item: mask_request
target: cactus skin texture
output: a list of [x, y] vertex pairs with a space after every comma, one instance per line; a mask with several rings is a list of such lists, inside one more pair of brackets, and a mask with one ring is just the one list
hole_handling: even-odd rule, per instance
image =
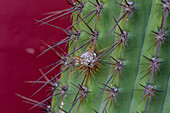
[[[150, 74], [146, 75], [146, 77], [142, 78], [148, 71], [142, 72], [148, 67], [145, 65], [140, 65], [144, 63], [148, 63], [144, 56], [151, 58], [155, 56], [156, 48], [156, 44], [150, 49], [155, 40], [150, 41], [155, 38], [152, 31], [157, 31], [161, 27], [162, 19], [164, 14], [160, 14], [162, 10], [158, 10], [163, 6], [158, 4], [162, 4], [162, 2], [158, 0], [133, 0], [135, 8], [132, 14], [128, 16], [128, 21], [126, 21], [125, 17], [118, 23], [122, 29], [128, 31], [128, 38], [127, 43], [125, 46], [125, 54], [121, 51], [121, 47], [116, 48], [112, 53], [106, 56], [102, 56], [101, 63], [104, 66], [98, 69], [100, 70], [93, 73], [92, 78], [87, 80], [87, 83], [82, 85], [88, 88], [89, 92], [85, 100], [82, 100], [82, 104], [79, 99], [74, 106], [75, 107], [71, 107], [74, 103], [75, 96], [78, 91], [75, 85], [79, 86], [82, 82], [84, 77], [84, 73], [81, 73], [78, 77], [74, 78], [81, 70], [76, 71], [68, 77], [70, 70], [62, 73], [60, 80], [62, 84], [68, 85], [67, 96], [63, 97], [63, 101], [62, 112], [68, 112], [71, 108], [71, 113], [91, 113], [95, 112], [102, 113], [105, 106], [106, 106], [104, 113], [145, 113], [143, 112], [152, 113], [168, 113], [170, 110], [169, 105], [170, 99], [169, 95], [170, 91], [169, 74], [170, 60], [169, 58], [170, 54], [169, 50], [170, 46], [166, 40], [165, 43], [165, 47], [162, 43], [159, 49], [157, 57], [161, 63], [159, 68], [161, 72], [157, 71], [157, 75], [154, 74], [153, 81], [147, 84], [148, 79]], [[113, 27], [116, 24], [113, 17], [118, 21], [122, 15], [121, 11], [124, 11], [124, 7], [118, 6], [118, 0], [105, 0], [99, 2], [104, 4], [102, 12], [99, 14], [96, 27], [94, 27], [96, 22], [95, 18], [87, 24], [93, 29], [97, 30], [99, 34], [96, 46], [97, 51], [107, 47], [110, 48], [115, 42], [116, 44], [115, 32], [120, 33], [118, 26], [112, 32], [107, 39], [105, 39], [109, 32]], [[108, 56], [110, 55], [116, 59], [121, 59], [123, 62], [123, 69], [121, 72], [121, 76], [115, 75], [115, 78], [110, 80], [112, 81], [108, 83], [108, 86], [112, 87], [116, 84], [118, 88], [118, 95], [114, 101], [109, 101], [107, 107], [106, 104], [109, 98], [107, 98], [109, 94], [105, 91], [97, 98], [101, 91], [101, 90], [109, 79], [112, 75], [114, 71], [115, 67], [105, 62], [113, 62], [115, 61]], [[81, 34], [79, 38], [78, 45], [79, 46], [83, 45], [85, 39], [89, 38], [88, 34], [83, 32], [84, 31], [90, 32], [87, 26], [81, 21], [74, 26], [78, 29], [79, 27], [82, 32]], [[150, 102], [150, 99], [147, 100], [147, 96], [142, 99], [142, 96], [144, 88], [140, 85], [147, 86], [145, 85], [152, 84], [156, 90], [154, 93], [156, 97], [152, 96]], [[85, 7], [83, 8], [81, 16], [82, 18], [95, 9], [89, 1], [85, 1]], [[170, 26], [170, 17], [166, 13], [164, 29]], [[87, 48], [81, 49], [79, 53], [75, 52], [75, 55], [79, 56], [87, 50]], [[53, 97], [53, 106], [61, 106], [59, 101], [58, 105], [55, 105], [58, 97]], [[88, 18], [82, 19], [87, 22], [93, 16], [89, 14]], [[69, 45], [69, 52], [73, 52], [73, 45]], [[75, 12], [73, 18], [74, 18], [73, 23], [77, 21], [76, 18], [77, 14]], [[55, 111], [58, 112], [60, 108], [55, 107]], [[96, 4], [96, 0], [91, 1]], [[125, 1], [120, 1], [124, 4], [125, 4]], [[170, 30], [168, 29], [166, 33]], [[73, 70], [77, 67], [75, 66]], [[81, 96], [79, 94], [77, 97]]]
[[[42, 24], [45, 24], [64, 30], [56, 26], [50, 24], [50, 21], [54, 21], [68, 14], [73, 15], [73, 23], [70, 27], [74, 33], [80, 31], [80, 35], [74, 35], [79, 38], [74, 37], [73, 44], [69, 43], [69, 50], [67, 55], [61, 56], [60, 65], [62, 65], [60, 83], [53, 93], [52, 100], [51, 111], [47, 112], [58, 113], [105, 113], [170, 113], [170, 81], [169, 77], [170, 71], [169, 72], [170, 62], [170, 45], [168, 41], [168, 35], [170, 24], [170, 16], [167, 15], [170, 11], [169, 0], [111, 0], [68, 0], [68, 4], [72, 5], [72, 9], [67, 10], [67, 12], [63, 11], [56, 16], [56, 18], [52, 16], [38, 21]], [[59, 74], [55, 74], [57, 75], [49, 81], [47, 80], [46, 84], [39, 89], [41, 89], [46, 85], [56, 79]], [[40, 103], [32, 107], [34, 108], [52, 98], [50, 97]], [[161, 29], [163, 33], [160, 37], [157, 31]], [[45, 76], [48, 76], [48, 72], [38, 79], [39, 80]], [[56, 49], [48, 45], [49, 49]], [[58, 45], [65, 41], [59, 41]], [[73, 36], [70, 32], [66, 32], [67, 35], [71, 34]], [[49, 18], [49, 22], [45, 20]], [[165, 36], [163, 31], [163, 30], [165, 30]], [[166, 38], [164, 40], [159, 38]]]

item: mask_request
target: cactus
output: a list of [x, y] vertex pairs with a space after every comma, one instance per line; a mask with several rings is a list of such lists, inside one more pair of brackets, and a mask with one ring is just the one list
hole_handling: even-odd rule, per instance
[[[41, 53], [40, 56], [50, 49], [54, 50], [61, 59], [53, 64], [49, 71], [45, 73], [36, 81], [33, 83], [43, 83], [45, 84], [32, 95], [36, 94], [47, 85], [50, 85], [54, 89], [50, 90], [53, 94], [41, 102], [36, 102], [32, 108], [39, 106], [40, 107], [52, 98], [52, 103], [50, 108], [46, 106], [46, 112], [59, 113], [115, 113], [167, 113], [170, 111], [169, 104], [170, 99], [169, 95], [170, 91], [169, 73], [170, 59], [169, 60], [170, 53], [169, 51], [170, 45], [167, 40], [170, 23], [170, 18], [168, 14], [170, 11], [170, 0], [109, 0], [66, 0], [70, 5], [69, 9], [59, 11], [50, 13], [50, 16], [41, 20], [36, 21], [42, 25], [48, 25], [64, 31], [67, 36], [66, 38], [53, 45], [46, 44], [49, 48]], [[72, 21], [72, 25], [65, 29], [64, 29], [49, 23], [65, 16], [70, 21]], [[64, 52], [61, 54], [56, 51], [59, 46], [65, 43], [69, 45], [69, 49], [68, 54]], [[61, 72], [54, 75], [52, 79], [47, 78], [50, 72], [56, 69], [59, 66], [61, 66]], [[45, 77], [46, 78], [46, 82], [40, 80]], [[61, 78], [57, 80], [57, 78], [61, 73]], [[19, 96], [27, 100], [29, 99], [21, 96]]]

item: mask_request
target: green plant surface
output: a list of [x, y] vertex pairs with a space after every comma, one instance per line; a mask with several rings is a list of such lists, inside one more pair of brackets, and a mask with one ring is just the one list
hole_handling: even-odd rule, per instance
[[[151, 113], [161, 113], [163, 109], [165, 99], [164, 99], [167, 94], [166, 90], [168, 86], [168, 82], [169, 70], [170, 60], [168, 56], [170, 55], [169, 51], [168, 53], [169, 44], [166, 43], [166, 47], [165, 48], [162, 44], [160, 51], [159, 56], [162, 62], [160, 68], [161, 72], [159, 73], [158, 71], [157, 79], [155, 78], [154, 82], [156, 86], [156, 89], [166, 91], [164, 92], [158, 92], [154, 94], [159, 98], [152, 97], [152, 106], [150, 103], [148, 106], [148, 112]], [[148, 50], [148, 49], [153, 43], [153, 41], [149, 41], [153, 39], [152, 32], [153, 31], [157, 31], [157, 29], [160, 25], [161, 27], [161, 16], [158, 16], [160, 12], [156, 12], [159, 7], [159, 6], [155, 4], [159, 4], [161, 2], [158, 0], [153, 0], [152, 3], [152, 7], [146, 30], [144, 42], [142, 49], [141, 55], [143, 55], [147, 56], [150, 58], [154, 57], [155, 52], [155, 48], [151, 48], [151, 50]], [[139, 113], [143, 111], [143, 107], [145, 106], [145, 98], [140, 104], [140, 98], [138, 97], [141, 97], [143, 92], [139, 91], [135, 91], [135, 89], [141, 89], [141, 86], [138, 84], [146, 84], [147, 78], [149, 77], [146, 77], [142, 79], [139, 79], [145, 74], [140, 74], [141, 71], [147, 68], [146, 67], [141, 65], [139, 68], [139, 69], [135, 82], [134, 90], [133, 94], [133, 98], [131, 106], [130, 112], [133, 112], [138, 111]], [[146, 58], [145, 60], [142, 56], [140, 58], [140, 62], [139, 64], [146, 62]], [[166, 27], [169, 26], [169, 19], [167, 19], [166, 26]]]
[[[148, 2], [139, 1], [135, 1], [136, 9], [136, 10], [130, 19], [130, 20], [126, 26], [124, 26], [124, 30], [127, 30], [129, 33], [128, 38], [128, 42], [126, 50], [126, 56], [121, 60], [125, 61], [124, 65], [125, 64], [123, 72], [120, 79], [120, 91], [122, 95], [121, 94], [119, 99], [118, 97], [118, 105], [116, 106], [116, 110], [113, 112], [122, 113], [128, 113], [130, 108], [131, 101], [133, 97], [134, 85], [139, 66], [139, 59], [141, 55], [142, 46], [144, 41], [145, 35], [145, 31], [147, 24], [151, 8], [152, 2], [151, 0], [146, 1]], [[117, 53], [117, 51], [116, 51], [111, 55], [118, 59], [120, 59], [120, 55], [115, 53]], [[118, 78], [115, 78], [113, 83], [116, 83], [118, 86]], [[101, 112], [105, 104], [105, 102], [104, 101], [102, 106], [100, 109]], [[112, 67], [109, 71], [113, 71]], [[112, 73], [111, 73], [108, 78], [110, 78], [110, 77]], [[113, 111], [109, 111], [110, 113]], [[140, 99], [139, 97], [138, 99]], [[143, 16], [144, 15], [146, 16]]]
[[[150, 58], [154, 57], [155, 53], [156, 46], [149, 49], [152, 45], [154, 41], [150, 41], [154, 38], [152, 31], [157, 31], [157, 28], [161, 26], [162, 19], [162, 15], [159, 15], [161, 6], [156, 4], [161, 4], [160, 0], [134, 0], [135, 4], [135, 9], [134, 13], [130, 16], [128, 23], [124, 18], [119, 24], [122, 29], [128, 31], [128, 39], [125, 52], [120, 58], [121, 48], [119, 47], [110, 54], [112, 56], [117, 59], [121, 59], [123, 61], [124, 67], [119, 79], [117, 75], [107, 86], [115, 85], [115, 83], [119, 90], [118, 97], [115, 104], [109, 109], [109, 104], [106, 109], [104, 113], [144, 113], [145, 109], [146, 101], [145, 97], [141, 102], [143, 91], [137, 91], [140, 89], [145, 89], [139, 85], [141, 84], [145, 86], [148, 80], [148, 75], [142, 79], [145, 73], [140, 73], [148, 67], [145, 65], [140, 65], [143, 63], [147, 63], [147, 61], [142, 55], [146, 56]], [[79, 101], [75, 105], [71, 111], [71, 113], [92, 113], [96, 111], [102, 113], [107, 101], [108, 94], [104, 94], [100, 95], [96, 101], [97, 96], [100, 94], [101, 90], [104, 86], [99, 83], [105, 84], [113, 74], [114, 68], [107, 63], [113, 62], [109, 56], [103, 57], [102, 56], [101, 63], [104, 67], [99, 67], [99, 71], [93, 74], [91, 79], [91, 81], [89, 77], [86, 86], [89, 91], [88, 96], [78, 110]], [[158, 53], [158, 57], [161, 61], [160, 68], [160, 72], [157, 73], [157, 80], [154, 75], [154, 83], [155, 89], [160, 90], [165, 92], [155, 92], [155, 94], [158, 98], [152, 96], [152, 105], [149, 100], [148, 105], [147, 113], [168, 113], [170, 110], [169, 106], [170, 98], [170, 85], [169, 81], [170, 53], [170, 44], [168, 44], [168, 41], [165, 41], [165, 48], [162, 44]], [[114, 21], [113, 16], [118, 20], [123, 13], [119, 13], [124, 9], [117, 5], [118, 0], [104, 0], [102, 3], [104, 4], [104, 8], [99, 16], [98, 23], [96, 29], [99, 33], [99, 36], [97, 42], [97, 47], [96, 51], [102, 50], [107, 47], [107, 49], [115, 43], [116, 39], [114, 38], [115, 34], [114, 32], [120, 33], [118, 27], [112, 32], [110, 36], [106, 39], [105, 38], [109, 32], [113, 27], [116, 23]], [[62, 109], [68, 112], [71, 107], [75, 98], [75, 96], [78, 90], [72, 83], [73, 83], [77, 86], [82, 83], [84, 76], [84, 72], [76, 78], [75, 77], [81, 70], [75, 72], [69, 76], [70, 70], [64, 72], [61, 76], [60, 81], [63, 85], [68, 85], [67, 95], [63, 97], [63, 101], [64, 105]], [[85, 39], [90, 37], [83, 30], [90, 32], [86, 25], [81, 21], [79, 24], [74, 26], [78, 29], [80, 26], [81, 34], [78, 43], [79, 47], [83, 44]], [[85, 7], [83, 9], [82, 13], [82, 17], [86, 15], [93, 10], [89, 1], [86, 1]], [[56, 105], [56, 101], [58, 100], [59, 96], [55, 96], [53, 99], [52, 107], [55, 107], [55, 112], [59, 112], [59, 108], [55, 106], [62, 106], [61, 105], [61, 101]], [[87, 48], [83, 48], [76, 52], [74, 56], [81, 56], [81, 54], [87, 51]], [[167, 15], [165, 22], [165, 29], [170, 26], [170, 17]], [[92, 29], [95, 23], [95, 19], [94, 18], [88, 25], [89, 25]], [[73, 51], [74, 45], [69, 45], [69, 53]], [[84, 19], [86, 22], [93, 16], [89, 16], [88, 18]], [[74, 18], [78, 14], [74, 14]], [[74, 65], [73, 71], [76, 67]], [[120, 86], [119, 85], [119, 81], [120, 78]], [[59, 91], [55, 91], [54, 94], [57, 92]], [[168, 28], [167, 32], [170, 30]], [[92, 1], [95, 3], [95, 0]], [[73, 20], [76, 22], [76, 19]]]
[[163, 111], [162, 109], [163, 113], [165, 113], [169, 112], [169, 108], [170, 104], [169, 106], [170, 96], [170, 79], [168, 77], [168, 86], [166, 96], [164, 102]]
[[[99, 33], [98, 41], [97, 43], [98, 49], [102, 49], [108, 47], [108, 45], [112, 45], [113, 43], [113, 38], [111, 37], [108, 39], [104, 41], [105, 37], [112, 26], [113, 26], [114, 22], [109, 12], [117, 10], [113, 8], [116, 7], [116, 4], [112, 3], [114, 1], [110, 0], [106, 0], [108, 1], [104, 2], [104, 7], [103, 11], [99, 17], [99, 24], [97, 29]], [[106, 80], [107, 75], [109, 71], [108, 68], [110, 67], [104, 62], [102, 62], [102, 65], [105, 67], [100, 69], [102, 72], [103, 73], [99, 72], [95, 73], [94, 78], [92, 78], [92, 82], [88, 82], [88, 85], [87, 85], [90, 91], [87, 101], [90, 104], [87, 104], [83, 103], [83, 107], [78, 111], [81, 112], [85, 112], [83, 111], [89, 112], [93, 112], [93, 109], [98, 109], [102, 102], [102, 98], [99, 98], [97, 103], [95, 100], [100, 92], [102, 90], [98, 88], [99, 82], [104, 83]], [[61, 79], [60, 77], [60, 82], [69, 86], [69, 90], [67, 93], [67, 97], [63, 99], [64, 103], [72, 103], [74, 99], [77, 92], [77, 91], [73, 85], [72, 86], [71, 82], [77, 85], [80, 84], [84, 77], [84, 75], [82, 74], [78, 77], [75, 80], [74, 77], [79, 73], [77, 72], [75, 73], [69, 77], [68, 78], [69, 72], [65, 72], [67, 73], [63, 73]], [[84, 43], [82, 41], [88, 37], [90, 36], [86, 35], [88, 34], [82, 33], [80, 37], [79, 44], [80, 45]], [[70, 109], [72, 104], [65, 104], [64, 108], [62, 109], [66, 109], [66, 111]], [[89, 3], [86, 3], [86, 7], [84, 7], [83, 11], [85, 11], [89, 9], [90, 8]], [[77, 103], [72, 111], [72, 112], [76, 112], [77, 111], [78, 103]], [[88, 30], [86, 26], [82, 23], [81, 26], [83, 29], [84, 30]], [[73, 48], [73, 47], [70, 46], [69, 51], [71, 52]], [[105, 60], [109, 60], [111, 58], [107, 57], [106, 56]], [[83, 15], [89, 14], [85, 12], [85, 14]], [[107, 4], [110, 3], [112, 4]], [[106, 20], [107, 17], [107, 22]], [[109, 40], [111, 39], [112, 41]], [[89, 12], [88, 10], [87, 12]], [[92, 21], [91, 23], [93, 23]], [[58, 108], [57, 109], [58, 111]]]

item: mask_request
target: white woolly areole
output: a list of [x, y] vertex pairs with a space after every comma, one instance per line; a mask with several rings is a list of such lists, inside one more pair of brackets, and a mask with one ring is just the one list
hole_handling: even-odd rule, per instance
[[133, 5], [135, 3], [131, 1], [126, 2], [130, 5]]
[[114, 87], [112, 87], [116, 93], [117, 90], [118, 92], [118, 87], [117, 89], [114, 85]]
[[95, 65], [96, 53], [93, 53], [89, 51], [88, 51], [84, 53], [80, 56], [80, 58], [81, 64], [87, 66], [91, 67], [92, 66], [93, 67]]
[[112, 87], [112, 91], [110, 92], [110, 96], [115, 97], [116, 97], [118, 92], [118, 87], [117, 89], [114, 85], [114, 87]]
[[[61, 103], [60, 108], [63, 108], [64, 104], [64, 102], [62, 100]], [[65, 112], [59, 109], [59, 113], [63, 113]]]

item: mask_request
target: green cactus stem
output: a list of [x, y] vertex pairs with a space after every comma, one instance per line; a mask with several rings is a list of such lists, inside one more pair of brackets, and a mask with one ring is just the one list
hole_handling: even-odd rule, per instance
[[[55, 77], [48, 81], [38, 90], [34, 94], [39, 93], [37, 92], [54, 80], [61, 74], [61, 77], [59, 81], [59, 86], [53, 93], [53, 95], [33, 107], [39, 106], [41, 104], [52, 98], [51, 110], [56, 113], [115, 113], [168, 113], [170, 110], [169, 106], [170, 98], [169, 72], [170, 62], [170, 45], [168, 41], [168, 35], [170, 24], [170, 16], [168, 16], [170, 9], [170, 0], [93, 0], [67, 0], [71, 7], [69, 9], [57, 12], [50, 16], [41, 20], [37, 20], [37, 22], [51, 26], [64, 31], [67, 35], [67, 37], [61, 41], [51, 46], [41, 54], [41, 55], [52, 48], [62, 59], [53, 66], [49, 71], [41, 76], [38, 80], [46, 76], [59, 65], [62, 66], [61, 72], [55, 75]], [[65, 16], [69, 19], [73, 16], [73, 20], [72, 25], [65, 29], [52, 25], [50, 22]], [[65, 43], [69, 43], [69, 51], [61, 56], [54, 48]], [[62, 88], [67, 87], [67, 90]]]

